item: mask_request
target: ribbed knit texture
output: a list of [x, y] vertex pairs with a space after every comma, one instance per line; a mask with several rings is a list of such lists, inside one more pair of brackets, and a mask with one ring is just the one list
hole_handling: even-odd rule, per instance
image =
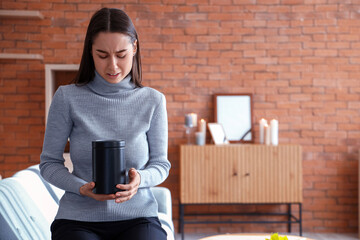
[[[108, 83], [97, 72], [93, 81], [84, 86], [68, 85], [59, 87], [54, 96], [49, 112], [42, 153], [40, 167], [42, 176], [52, 184], [66, 191], [60, 202], [56, 219], [69, 219], [83, 221], [114, 221], [131, 219], [139, 217], [148, 217], [157, 216], [157, 203], [149, 188], [160, 184], [167, 178], [170, 167], [170, 163], [167, 158], [168, 138], [166, 103], [165, 96], [156, 90], [147, 87], [136, 88], [129, 76], [117, 84]], [[138, 170], [141, 177], [141, 183], [137, 194], [131, 199], [123, 203], [116, 203], [112, 200], [106, 201], [99, 201], [80, 195], [79, 189], [83, 184], [92, 181], [92, 141], [115, 139], [125, 140], [125, 158], [127, 170], [132, 167]], [[69, 137], [70, 141], [70, 156], [73, 163], [73, 172], [69, 173], [64, 166], [63, 151]]]

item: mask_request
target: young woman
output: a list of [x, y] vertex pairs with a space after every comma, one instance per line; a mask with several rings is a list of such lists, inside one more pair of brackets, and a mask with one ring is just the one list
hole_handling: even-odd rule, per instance
[[[51, 227], [52, 239], [106, 239], [159, 240], [166, 239], [166, 234], [157, 217], [157, 204], [150, 188], [163, 182], [168, 176], [170, 164], [167, 158], [167, 141], [168, 137], [166, 103], [164, 95], [156, 90], [141, 85], [141, 61], [139, 40], [132, 21], [122, 10], [104, 8], [93, 14], [88, 27], [80, 67], [74, 84], [59, 87], [54, 96], [49, 112], [40, 166], [42, 176], [54, 185], [66, 191], [60, 201], [58, 212]], [[101, 139], [121, 139], [126, 141], [125, 154], [126, 165], [128, 169], [128, 183], [115, 186], [121, 191], [112, 194], [95, 194], [93, 190], [96, 184], [92, 180], [92, 141]], [[71, 174], [64, 165], [63, 150], [69, 138], [70, 142], [70, 154], [73, 165], [73, 171]]]

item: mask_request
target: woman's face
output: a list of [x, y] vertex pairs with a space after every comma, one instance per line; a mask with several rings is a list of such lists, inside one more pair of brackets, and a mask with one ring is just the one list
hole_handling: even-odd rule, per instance
[[136, 52], [136, 41], [131, 43], [129, 36], [121, 33], [100, 32], [93, 40], [92, 50], [92, 54], [96, 70], [107, 82], [112, 83], [117, 83], [123, 80], [130, 72], [132, 68], [133, 61], [133, 57]]

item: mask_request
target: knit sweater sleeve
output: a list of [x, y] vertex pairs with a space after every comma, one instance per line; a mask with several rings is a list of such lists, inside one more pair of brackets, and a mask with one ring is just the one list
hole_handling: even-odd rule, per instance
[[145, 187], [150, 187], [155, 186], [163, 182], [168, 176], [171, 165], [167, 158], [168, 142], [168, 124], [166, 106], [166, 101], [165, 96], [161, 93], [161, 98], [154, 112], [147, 135], [148, 142], [149, 148], [149, 159], [147, 164], [145, 168], [138, 171], [141, 177], [140, 188]]
[[70, 173], [64, 165], [65, 161], [63, 157], [64, 149], [71, 131], [73, 123], [70, 116], [69, 105], [66, 100], [62, 87], [60, 87], [56, 92], [52, 101], [49, 111], [43, 146], [43, 150], [40, 157], [40, 170], [43, 178], [52, 184], [66, 191], [79, 194], [79, 188], [87, 182]]

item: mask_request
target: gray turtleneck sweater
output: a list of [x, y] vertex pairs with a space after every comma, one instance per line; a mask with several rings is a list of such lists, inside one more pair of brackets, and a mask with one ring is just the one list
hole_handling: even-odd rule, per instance
[[[41, 174], [50, 183], [66, 191], [61, 199], [56, 219], [66, 219], [84, 221], [115, 221], [131, 219], [141, 217], [150, 217], [157, 216], [157, 203], [149, 187], [155, 186], [161, 183], [167, 178], [170, 167], [170, 163], [167, 158], [167, 146], [168, 134], [166, 104], [164, 95], [154, 89], [146, 87], [136, 88], [129, 75], [118, 84], [108, 83], [96, 72], [94, 80], [84, 86], [68, 85], [59, 87], [54, 96], [49, 112], [40, 164]], [[80, 195], [79, 189], [83, 184], [92, 181], [92, 141], [100, 139], [118, 139], [125, 140], [125, 158], [127, 169], [134, 167], [138, 171], [141, 177], [141, 181], [138, 191], [134, 197], [128, 201], [118, 204], [113, 200], [99, 201]], [[64, 165], [63, 151], [68, 139], [70, 140], [70, 155], [73, 165], [73, 171], [71, 174]]]

